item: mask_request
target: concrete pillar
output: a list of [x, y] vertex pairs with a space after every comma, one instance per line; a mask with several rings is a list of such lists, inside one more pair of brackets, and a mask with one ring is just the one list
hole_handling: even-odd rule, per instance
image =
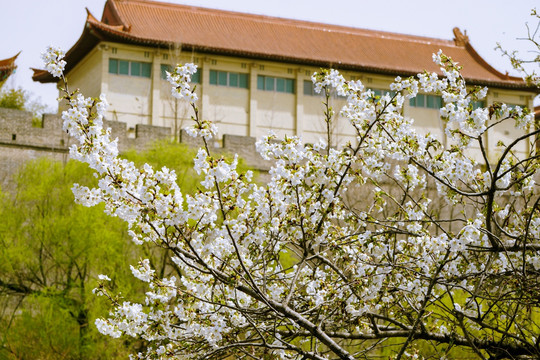
[[108, 94], [109, 74], [109, 60], [112, 49], [109, 45], [101, 45], [97, 48], [101, 51], [102, 57], [101, 55], [102, 60], [101, 75], [101, 81], [100, 94]]
[[[112, 56], [111, 55], [112, 48], [110, 45], [102, 44], [97, 48], [101, 51], [101, 72], [100, 76], [101, 76], [100, 88], [99, 93], [107, 95], [108, 93], [109, 87], [108, 87], [110, 79], [109, 72], [109, 60]], [[110, 107], [105, 116], [109, 120], [118, 120], [116, 114], [110, 111]]]
[[248, 136], [252, 137], [257, 138], [257, 102], [257, 79], [258, 73], [256, 64], [251, 64], [250, 68], [249, 89], [249, 98], [248, 131]]
[[301, 137], [303, 133], [303, 124], [304, 118], [303, 120], [304, 110], [304, 102], [303, 83], [305, 79], [301, 70], [302, 69], [296, 69], [296, 76], [295, 83], [296, 81], [295, 98], [295, 119], [294, 134], [299, 137]]
[[201, 97], [200, 102], [199, 115], [201, 119], [206, 119], [211, 121], [215, 121], [215, 119], [209, 118], [210, 112], [209, 81], [209, 74], [211, 61], [208, 57], [203, 58], [199, 67], [199, 71], [201, 72], [201, 82], [199, 86]]
[[149, 124], [147, 125], [166, 126], [162, 122], [160, 118], [161, 92], [160, 94], [161, 86], [161, 57], [160, 53], [156, 51], [153, 55], [152, 61], [151, 84], [150, 109], [151, 114]]

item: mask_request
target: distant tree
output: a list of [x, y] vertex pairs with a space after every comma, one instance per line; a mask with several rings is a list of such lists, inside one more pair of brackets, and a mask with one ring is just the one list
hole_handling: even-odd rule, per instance
[[[90, 209], [74, 203], [71, 188], [73, 183], [97, 184], [91, 171], [81, 163], [70, 161], [64, 164], [46, 158], [26, 163], [15, 178], [15, 189], [0, 194], [0, 303], [0, 359], [100, 359], [127, 358], [127, 350], [134, 351], [143, 345], [133, 342], [111, 341], [99, 335], [93, 325], [94, 318], [105, 315], [104, 301], [94, 296], [91, 290], [96, 287], [99, 273], [116, 273], [113, 277], [114, 287], [124, 296], [143, 297], [144, 289], [130, 275], [129, 269], [122, 266], [125, 261], [137, 262], [141, 257], [149, 258], [160, 274], [167, 277], [174, 269], [161, 250], [134, 246], [129, 239], [125, 225], [103, 213], [103, 208]], [[129, 151], [124, 155], [136, 162], [148, 162], [159, 166], [166, 163], [183, 176], [182, 187], [193, 190], [198, 178], [191, 168], [193, 153], [183, 145], [164, 141], [156, 143], [145, 152]]]
[[[0, 321], [0, 358], [57, 359], [72, 358], [87, 359], [112, 357], [116, 352], [107, 350], [106, 342], [100, 340], [89, 321], [99, 313], [100, 305], [91, 292], [96, 280], [96, 272], [106, 268], [112, 271], [127, 259], [136, 259], [139, 253], [130, 246], [125, 234], [125, 226], [116, 219], [104, 217], [101, 209], [88, 209], [73, 203], [71, 190], [73, 182], [91, 183], [96, 181], [86, 167], [74, 162], [63, 163], [43, 159], [27, 163], [16, 178], [16, 191], [2, 193], [0, 201], [0, 282], [0, 296], [2, 311]], [[122, 293], [132, 293], [124, 270], [115, 273], [115, 281], [121, 278]]]
[[33, 115], [33, 126], [40, 127], [42, 120], [42, 115], [49, 110], [48, 106], [44, 104], [38, 99], [33, 98], [29, 92], [19, 88], [13, 88], [9, 89], [2, 89], [0, 92], [0, 108], [7, 108], [19, 110], [25, 110], [31, 112]]
[[0, 108], [7, 108], [19, 110], [23, 110], [25, 106], [26, 100], [26, 95], [23, 89], [11, 89], [3, 90], [0, 93]]

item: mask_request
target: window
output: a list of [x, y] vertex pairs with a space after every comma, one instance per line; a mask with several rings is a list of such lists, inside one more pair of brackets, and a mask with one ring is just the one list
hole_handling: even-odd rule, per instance
[[509, 103], [506, 103], [508, 109], [511, 110], [515, 109], [517, 107], [521, 107], [519, 108], [523, 109], [527, 106], [525, 105], [521, 105]]
[[[169, 73], [173, 71], [173, 66], [166, 64], [161, 64], [160, 68], [161, 76], [162, 79], [167, 79], [167, 75], [166, 72], [170, 72]], [[197, 71], [197, 72], [191, 75], [191, 83], [200, 83], [200, 73], [198, 68]]]
[[397, 93], [394, 91], [392, 91], [380, 89], [369, 89], [373, 92], [374, 96], [378, 98], [379, 101], [381, 97], [388, 93], [390, 97], [392, 97]]
[[294, 94], [294, 79], [281, 78], [259, 75], [258, 74], [257, 83], [257, 87], [259, 90], [270, 91], [274, 91]]
[[114, 74], [135, 76], [144, 77], [150, 78], [151, 74], [151, 63], [130, 61], [125, 60], [113, 59], [109, 59], [109, 73]]
[[471, 101], [472, 109], [475, 110], [479, 108], [481, 108], [485, 107], [485, 103], [486, 102], [477, 100], [478, 101]]
[[[314, 85], [312, 81], [310, 80], [304, 80], [303, 87], [303, 91], [304, 95], [315, 96], [324, 96], [324, 90], [320, 90], [322, 91], [320, 93], [316, 93], [314, 89]], [[331, 94], [332, 97], [345, 98], [345, 96], [336, 95], [338, 94], [333, 90], [332, 89]]]
[[244, 73], [240, 73], [228, 72], [224, 71], [210, 70], [209, 73], [209, 83], [214, 85], [243, 88], [246, 89], [248, 88], [248, 74]]
[[308, 80], [304, 80], [303, 91], [304, 95], [316, 96], [320, 96], [322, 92], [318, 94], [314, 91], [314, 85], [312, 81]]
[[442, 98], [439, 96], [421, 94], [417, 94], [416, 98], [411, 98], [410, 101], [410, 106], [415, 107], [421, 107], [433, 109], [440, 109], [442, 106]]

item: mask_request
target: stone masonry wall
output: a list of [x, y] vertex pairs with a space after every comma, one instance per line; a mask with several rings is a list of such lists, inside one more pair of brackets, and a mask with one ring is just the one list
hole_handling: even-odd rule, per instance
[[[0, 189], [10, 185], [12, 177], [24, 162], [41, 157], [47, 157], [62, 161], [66, 161], [68, 157], [68, 150], [71, 140], [66, 132], [62, 130], [62, 120], [59, 114], [47, 114], [43, 116], [42, 127], [32, 127], [32, 114], [29, 112], [10, 109], [0, 108]], [[168, 127], [162, 127], [146, 125], [137, 125], [134, 134], [129, 134], [126, 123], [121, 122], [105, 121], [105, 126], [110, 127], [112, 132], [112, 136], [118, 138], [120, 152], [130, 149], [143, 150], [159, 139], [171, 138], [172, 130]], [[269, 162], [263, 160], [257, 153], [255, 149], [255, 138], [231, 135], [223, 135], [223, 147], [215, 147], [218, 152], [233, 154], [238, 153], [244, 160], [246, 164], [258, 170], [267, 171], [270, 166]], [[192, 146], [199, 146], [203, 144], [182, 131], [180, 141]]]

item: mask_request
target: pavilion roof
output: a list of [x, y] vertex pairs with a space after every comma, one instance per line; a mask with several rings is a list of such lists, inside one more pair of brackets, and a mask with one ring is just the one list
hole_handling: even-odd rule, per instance
[[10, 58], [1, 60], [0, 61], [0, 86], [2, 85], [13, 72], [16, 68], [17, 67], [15, 63], [15, 61], [20, 53], [20, 52]]

